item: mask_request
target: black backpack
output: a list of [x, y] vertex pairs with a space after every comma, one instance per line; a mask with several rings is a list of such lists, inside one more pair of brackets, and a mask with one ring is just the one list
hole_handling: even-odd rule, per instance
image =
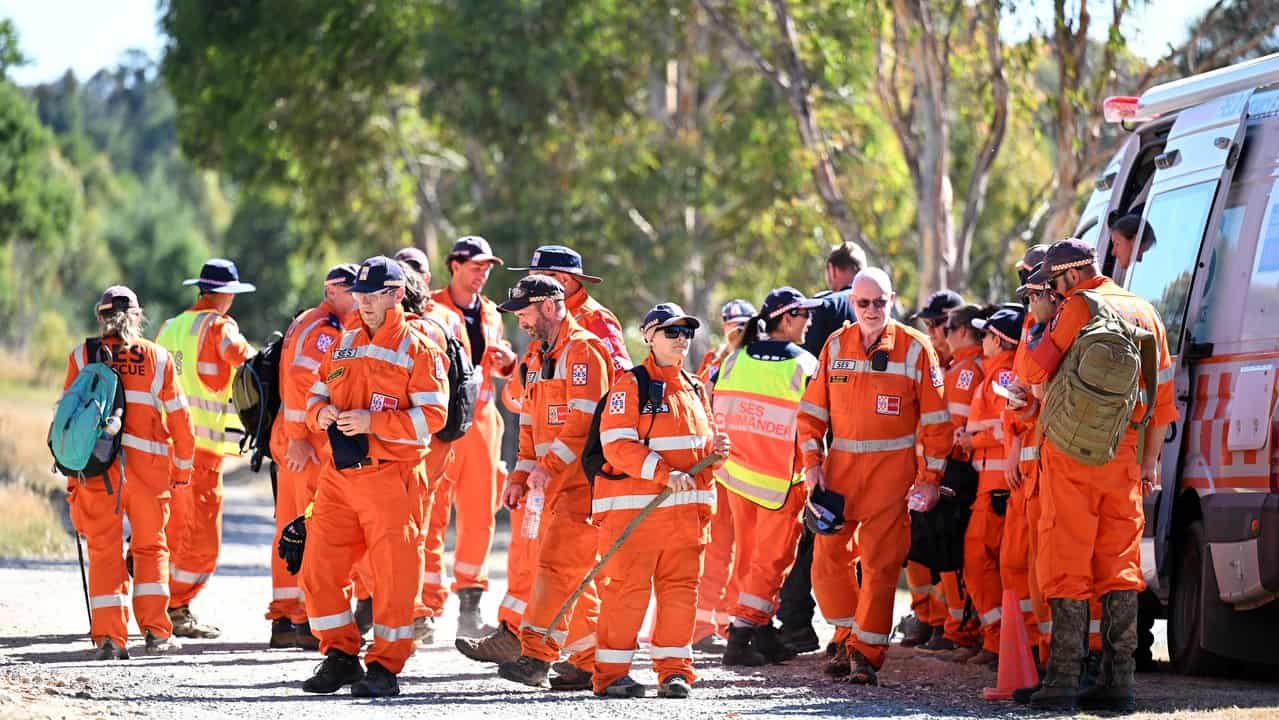
[[449, 404], [447, 418], [445, 424], [434, 436], [441, 441], [449, 442], [457, 440], [464, 436], [471, 428], [483, 378], [482, 372], [473, 365], [470, 355], [460, 341], [440, 323], [431, 317], [423, 317], [439, 327], [446, 339], [445, 353], [449, 361], [448, 375], [449, 389]]
[[279, 371], [280, 362], [284, 347], [284, 335], [277, 330], [270, 337], [267, 343], [251, 358], [236, 370], [232, 386], [232, 401], [244, 429], [244, 436], [240, 442], [241, 452], [250, 451], [250, 466], [253, 473], [261, 470], [262, 458], [271, 458], [270, 443], [271, 430], [281, 405]]
[[[581, 458], [581, 463], [588, 482], [593, 487], [598, 476], [610, 480], [620, 480], [627, 476], [623, 473], [613, 473], [603, 470], [606, 464], [600, 434], [601, 417], [606, 404], [603, 398], [595, 409]], [[665, 382], [653, 382], [642, 362], [625, 371], [632, 373], [636, 378], [638, 394], [643, 400], [640, 410], [640, 415], [659, 413], [665, 394]], [[682, 372], [685, 380], [691, 384], [700, 398], [703, 392], [701, 383], [686, 372]], [[644, 445], [648, 445], [653, 423], [650, 423], [649, 428], [643, 439]]]

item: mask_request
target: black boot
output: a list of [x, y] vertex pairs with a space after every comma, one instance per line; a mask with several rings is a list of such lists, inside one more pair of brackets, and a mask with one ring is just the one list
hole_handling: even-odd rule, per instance
[[693, 644], [692, 648], [696, 651], [707, 654], [719, 655], [723, 655], [727, 648], [727, 640], [717, 633], [713, 632], [710, 634]]
[[113, 641], [109, 639], [104, 639], [94, 651], [94, 660], [106, 660], [129, 659], [129, 654], [126, 647], [117, 647]]
[[278, 618], [272, 621], [271, 628], [271, 632], [268, 647], [273, 649], [294, 648], [297, 646], [297, 636], [295, 626], [288, 618]]
[[379, 697], [392, 697], [400, 695], [397, 676], [375, 661], [368, 663], [366, 672], [363, 679], [353, 684], [351, 690], [352, 696], [368, 698]]
[[821, 646], [817, 633], [811, 624], [797, 625], [788, 625], [783, 623], [779, 631], [780, 638], [795, 654], [802, 654], [818, 650]]
[[547, 676], [550, 664], [548, 662], [521, 655], [516, 661], [499, 664], [499, 676], [508, 680], [536, 687], [545, 687], [547, 683]]
[[1077, 700], [1082, 661], [1087, 647], [1090, 616], [1088, 600], [1049, 599], [1052, 616], [1052, 637], [1048, 671], [1041, 683], [1041, 687], [1030, 696], [1029, 705], [1035, 709], [1074, 710]]
[[823, 668], [823, 673], [837, 680], [847, 677], [851, 671], [851, 665], [850, 658], [846, 645], [842, 643], [838, 644], [832, 643], [835, 647], [835, 652], [831, 654]]
[[592, 673], [586, 671], [565, 660], [552, 664], [549, 679], [551, 690], [566, 691], [588, 690], [592, 688]]
[[742, 666], [753, 667], [762, 666], [768, 663], [767, 658], [758, 650], [751, 646], [755, 628], [747, 626], [740, 626], [732, 625], [729, 629], [728, 643], [721, 662], [725, 666]]
[[1099, 676], [1095, 685], [1079, 695], [1079, 705], [1083, 710], [1128, 713], [1135, 711], [1136, 706], [1134, 690], [1136, 662], [1134, 655], [1138, 645], [1137, 630], [1137, 618], [1138, 600], [1136, 591], [1113, 591], [1101, 597], [1102, 612], [1101, 631], [1103, 651]]
[[752, 647], [757, 650], [771, 663], [781, 663], [794, 658], [797, 654], [786, 646], [780, 637], [776, 628], [769, 624], [755, 627], [751, 643]]
[[294, 625], [296, 636], [296, 646], [301, 649], [314, 651], [318, 650], [320, 646], [319, 639], [312, 633], [309, 621]]
[[484, 591], [480, 588], [464, 588], [457, 591], [460, 605], [457, 638], [478, 638], [486, 636], [493, 632], [495, 628], [483, 624], [479, 605]]
[[314, 675], [303, 683], [303, 691], [311, 693], [330, 694], [335, 692], [345, 685], [358, 682], [364, 678], [365, 673], [357, 657], [353, 655], [349, 655], [338, 650], [330, 650], [325, 659], [316, 670]]
[[914, 647], [928, 641], [932, 634], [932, 627], [919, 619], [916, 614], [904, 616], [899, 623], [898, 630], [902, 636], [900, 643], [901, 647]]
[[367, 636], [373, 625], [373, 600], [371, 596], [367, 598], [357, 599], [354, 615], [354, 619], [358, 630], [361, 636]]

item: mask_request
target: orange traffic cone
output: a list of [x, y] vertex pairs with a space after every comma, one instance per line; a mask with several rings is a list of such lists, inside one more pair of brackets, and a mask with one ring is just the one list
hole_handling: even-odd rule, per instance
[[1031, 652], [1023, 614], [1020, 608], [1020, 600], [1015, 590], [1005, 588], [1003, 595], [997, 688], [984, 688], [983, 697], [988, 700], [1011, 700], [1014, 690], [1035, 686], [1039, 681]]

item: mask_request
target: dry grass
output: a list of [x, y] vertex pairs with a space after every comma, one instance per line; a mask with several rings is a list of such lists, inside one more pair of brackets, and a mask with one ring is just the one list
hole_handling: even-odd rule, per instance
[[9, 484], [0, 487], [0, 557], [45, 557], [69, 555], [71, 539], [62, 526], [47, 496], [21, 485]]

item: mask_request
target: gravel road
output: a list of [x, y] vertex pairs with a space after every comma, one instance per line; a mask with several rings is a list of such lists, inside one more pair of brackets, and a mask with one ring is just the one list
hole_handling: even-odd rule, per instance
[[[242, 475], [226, 487], [225, 546], [219, 571], [194, 607], [200, 617], [225, 629], [219, 640], [187, 641], [183, 654], [150, 659], [138, 651], [130, 662], [92, 663], [81, 586], [76, 561], [0, 561], [0, 718], [91, 717], [204, 718], [333, 718], [390, 717], [591, 718], [794, 717], [974, 718], [1029, 715], [1014, 705], [980, 700], [980, 688], [994, 684], [993, 672], [951, 664], [924, 653], [893, 647], [878, 689], [831, 685], [821, 673], [822, 658], [814, 654], [762, 670], [727, 671], [710, 658], [699, 659], [700, 682], [691, 700], [599, 700], [586, 693], [555, 694], [527, 689], [498, 679], [492, 667], [472, 663], [452, 649], [454, 606], [451, 600], [435, 646], [419, 649], [401, 676], [402, 697], [381, 701], [356, 700], [345, 694], [323, 698], [302, 693], [300, 684], [318, 662], [318, 654], [264, 648], [269, 624], [262, 618], [271, 589], [266, 555], [273, 536], [268, 487], [261, 477], [245, 480]], [[1154, 674], [1139, 676], [1141, 717], [1252, 718], [1279, 717], [1279, 684]], [[499, 576], [485, 599], [486, 618], [494, 618], [505, 580]], [[642, 683], [656, 683], [643, 655], [634, 674]], [[906, 606], [899, 595], [898, 613]]]

